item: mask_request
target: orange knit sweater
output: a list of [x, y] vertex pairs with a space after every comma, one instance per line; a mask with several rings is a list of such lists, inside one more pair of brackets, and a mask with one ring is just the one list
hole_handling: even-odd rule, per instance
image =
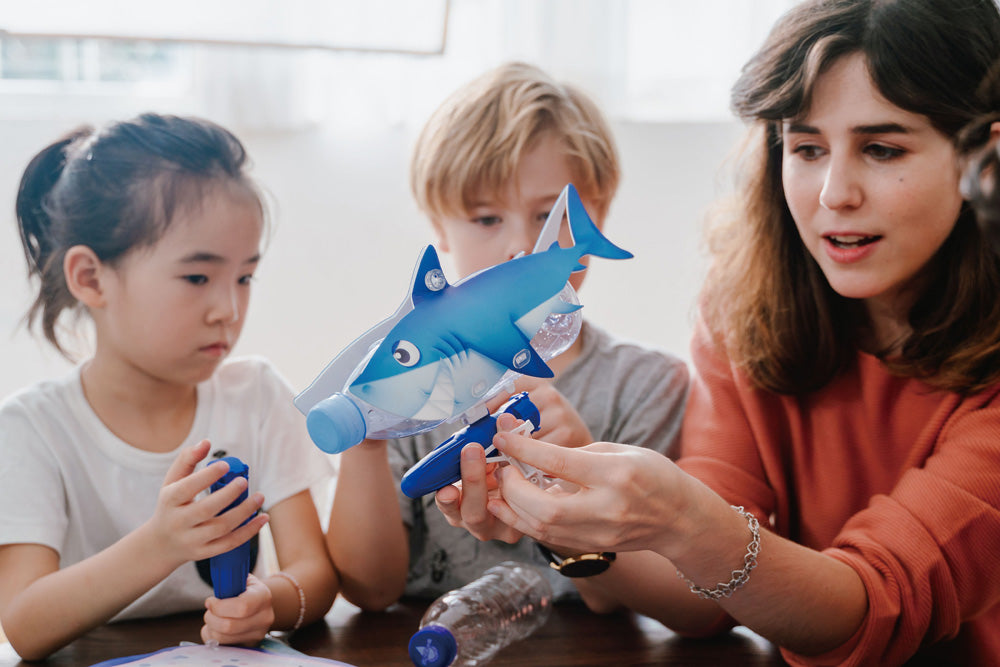
[[919, 381], [891, 376], [876, 357], [859, 353], [855, 365], [821, 390], [804, 396], [785, 396], [754, 389], [711, 344], [702, 330], [691, 346], [695, 371], [684, 424], [680, 465], [734, 504], [746, 506], [761, 518], [773, 517], [772, 531], [843, 561], [856, 570], [867, 588], [869, 607], [864, 624], [849, 642], [828, 654], [808, 658], [785, 652], [785, 658], [795, 664], [899, 665], [913, 656], [942, 664], [1000, 664], [1000, 384], [970, 398], [934, 389]]

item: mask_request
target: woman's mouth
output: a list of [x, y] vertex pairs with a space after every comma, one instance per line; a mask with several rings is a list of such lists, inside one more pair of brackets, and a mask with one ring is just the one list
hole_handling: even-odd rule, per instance
[[858, 248], [870, 244], [883, 238], [879, 235], [874, 235], [870, 236], [864, 235], [828, 235], [824, 237], [826, 239], [837, 248], [848, 249]]

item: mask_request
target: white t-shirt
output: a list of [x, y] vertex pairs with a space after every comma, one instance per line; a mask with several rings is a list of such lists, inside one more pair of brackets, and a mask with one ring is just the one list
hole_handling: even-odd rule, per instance
[[[249, 466], [250, 493], [263, 492], [265, 510], [333, 475], [329, 458], [310, 442], [303, 415], [293, 406], [291, 389], [264, 358], [242, 358], [225, 362], [209, 380], [198, 385], [197, 408], [191, 432], [174, 452], [152, 453], [136, 449], [113, 434], [96, 415], [83, 394], [79, 367], [60, 379], [42, 382], [13, 394], [0, 405], [0, 544], [33, 543], [49, 546], [60, 554], [60, 568], [79, 562], [107, 548], [151, 518], [165, 474], [181, 450], [209, 438], [212, 452], [238, 457]], [[194, 562], [187, 562], [116, 616], [115, 620], [146, 617], [202, 608], [212, 589], [199, 578]], [[212, 460], [211, 454], [199, 467]]]

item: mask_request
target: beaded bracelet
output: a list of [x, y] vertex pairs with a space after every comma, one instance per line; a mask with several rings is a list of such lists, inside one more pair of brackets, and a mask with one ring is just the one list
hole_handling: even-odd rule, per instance
[[711, 589], [700, 587], [677, 570], [677, 574], [689, 587], [692, 592], [704, 599], [717, 600], [723, 597], [730, 597], [734, 591], [746, 584], [749, 579], [750, 573], [757, 565], [757, 560], [760, 550], [760, 543], [759, 522], [753, 515], [745, 511], [743, 506], [730, 506], [747, 519], [752, 536], [747, 548], [744, 558], [744, 564], [742, 570], [732, 570], [730, 582], [720, 583]]
[[306, 609], [306, 601], [304, 591], [297, 579], [292, 574], [282, 571], [274, 572], [272, 576], [280, 577], [285, 579], [291, 583], [295, 588], [298, 594], [300, 606], [298, 616], [290, 631], [293, 632], [299, 629], [303, 622]]

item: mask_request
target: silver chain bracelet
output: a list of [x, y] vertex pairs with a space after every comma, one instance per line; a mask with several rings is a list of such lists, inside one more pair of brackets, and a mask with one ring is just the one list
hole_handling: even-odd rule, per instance
[[756, 517], [745, 511], [743, 506], [730, 506], [736, 511], [747, 519], [752, 536], [747, 548], [742, 569], [732, 571], [730, 580], [725, 583], [720, 583], [711, 589], [700, 587], [677, 570], [677, 574], [689, 587], [691, 591], [703, 599], [718, 600], [724, 597], [729, 597], [749, 580], [750, 573], [757, 565], [757, 558], [760, 552], [760, 540], [759, 523]]

